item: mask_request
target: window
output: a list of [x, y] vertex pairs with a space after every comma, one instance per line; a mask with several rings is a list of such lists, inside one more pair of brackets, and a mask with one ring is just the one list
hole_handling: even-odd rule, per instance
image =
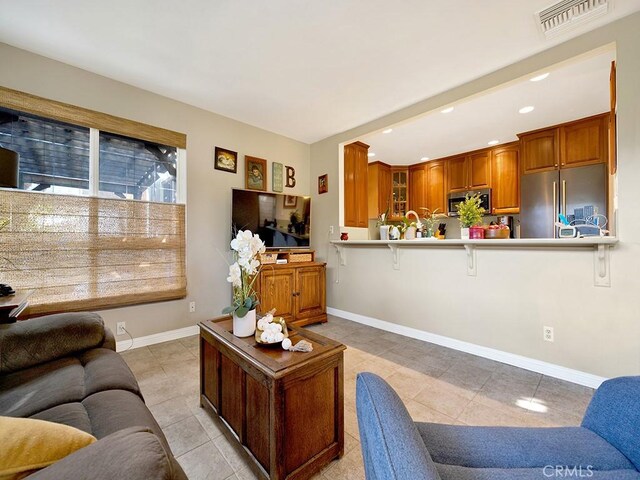
[[89, 194], [89, 178], [90, 160], [89, 156], [90, 136], [90, 129], [38, 117], [7, 109], [0, 109], [0, 145], [20, 153], [20, 185], [27, 190], [84, 195]]
[[0, 188], [0, 280], [17, 288], [31, 290], [29, 314], [35, 315], [63, 311], [95, 309], [182, 298], [186, 295], [185, 238], [185, 207], [179, 203], [179, 168], [187, 138], [181, 134], [43, 99], [0, 87], [0, 144], [20, 154], [20, 190]]
[[0, 109], [0, 145], [20, 153], [20, 189], [53, 193], [84, 195], [95, 194], [90, 184], [91, 170], [95, 169], [99, 174], [98, 195], [105, 197], [172, 203], [177, 203], [177, 172], [178, 148], [116, 134], [98, 131], [99, 161], [94, 166], [91, 162], [91, 129], [7, 109]]
[[99, 163], [100, 181], [99, 190], [101, 196], [113, 196], [122, 198], [172, 203], [176, 203], [176, 190], [177, 148], [107, 133], [100, 132], [99, 141]]

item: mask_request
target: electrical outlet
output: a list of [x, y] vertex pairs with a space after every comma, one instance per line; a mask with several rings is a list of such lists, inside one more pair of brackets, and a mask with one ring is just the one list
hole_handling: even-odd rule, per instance
[[127, 322], [117, 322], [117, 335], [125, 335], [126, 333], [125, 327], [126, 323]]
[[334, 226], [332, 225], [330, 226], [329, 227], [329, 233], [332, 234], [334, 233]]
[[190, 313], [194, 313], [196, 310], [196, 303], [197, 302], [193, 301], [189, 303], [189, 311]]
[[553, 327], [545, 326], [543, 328], [543, 339], [546, 341], [550, 342], [554, 342], [554, 331]]

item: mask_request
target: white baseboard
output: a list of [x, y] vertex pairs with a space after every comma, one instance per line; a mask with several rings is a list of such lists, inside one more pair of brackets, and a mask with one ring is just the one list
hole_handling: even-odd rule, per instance
[[126, 350], [142, 347], [195, 335], [199, 333], [199, 327], [196, 325], [191, 326], [159, 333], [140, 337], [133, 338], [133, 340], [129, 339], [116, 342], [116, 351], [119, 352]]
[[482, 346], [440, 335], [366, 316], [333, 308], [328, 306], [327, 313], [352, 321], [390, 332], [436, 344], [525, 369], [592, 388], [598, 388], [606, 378], [542, 361]]

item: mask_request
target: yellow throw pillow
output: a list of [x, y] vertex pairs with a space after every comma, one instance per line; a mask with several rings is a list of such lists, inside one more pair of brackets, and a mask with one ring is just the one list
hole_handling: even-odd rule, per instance
[[36, 419], [4, 417], [0, 417], [0, 480], [21, 478], [35, 470], [43, 468], [96, 441], [95, 437], [76, 428], [61, 424]]

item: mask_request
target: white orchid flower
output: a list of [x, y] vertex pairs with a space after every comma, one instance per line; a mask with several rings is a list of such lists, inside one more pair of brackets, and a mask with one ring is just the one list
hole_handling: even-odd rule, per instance
[[229, 275], [226, 280], [235, 287], [240, 287], [242, 283], [241, 280], [241, 272], [240, 267], [237, 262], [229, 266]]

